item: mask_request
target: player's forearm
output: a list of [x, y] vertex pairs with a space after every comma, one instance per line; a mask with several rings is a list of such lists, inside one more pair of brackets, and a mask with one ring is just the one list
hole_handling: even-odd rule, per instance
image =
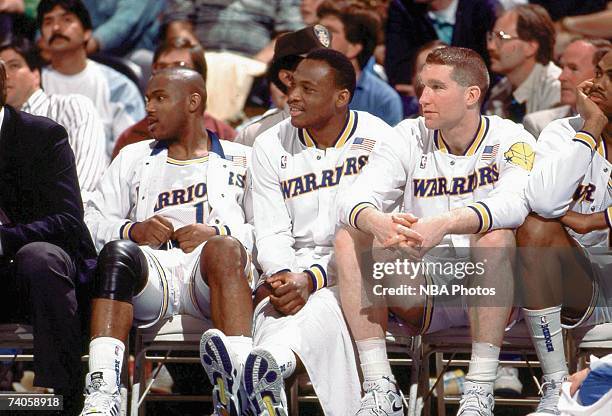
[[583, 224], [582, 224], [586, 233], [597, 230], [603, 230], [609, 228], [612, 230], [612, 207], [610, 207], [605, 211], [592, 214], [586, 214], [584, 217]]
[[382, 214], [377, 209], [371, 206], [368, 206], [357, 212], [354, 214], [355, 220], [351, 221], [354, 226], [358, 229], [370, 235], [374, 235], [375, 227], [376, 226], [375, 221], [377, 216]]
[[445, 235], [452, 234], [477, 234], [482, 227], [481, 214], [477, 213], [477, 208], [467, 207], [452, 210], [444, 214], [440, 215], [441, 225]]

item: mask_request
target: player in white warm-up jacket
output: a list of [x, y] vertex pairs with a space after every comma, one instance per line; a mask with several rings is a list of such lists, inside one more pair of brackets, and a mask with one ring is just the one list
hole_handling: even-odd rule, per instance
[[520, 248], [520, 272], [524, 286], [524, 313], [543, 371], [543, 395], [535, 414], [559, 414], [558, 404], [561, 385], [568, 373], [563, 346], [562, 328], [586, 327], [612, 321], [612, 255], [610, 251], [612, 223], [612, 122], [612, 53], [608, 52], [597, 64], [594, 79], [579, 86], [577, 106], [580, 116], [558, 120], [551, 123], [540, 134], [536, 150], [536, 162], [526, 192], [527, 199], [535, 215], [530, 215], [517, 233], [517, 243]]
[[[336, 246], [343, 310], [356, 341], [365, 380], [362, 408], [358, 415], [401, 414], [401, 405], [386, 356], [384, 333], [387, 317], [387, 306], [363, 307], [362, 293], [370, 276], [362, 276], [365, 272], [358, 262], [360, 253], [373, 246], [404, 249], [415, 259], [423, 258], [424, 264], [455, 264], [466, 261], [486, 263], [485, 274], [472, 283], [496, 288], [501, 295], [485, 304], [498, 308], [473, 308], [468, 311], [466, 298], [458, 310], [418, 291], [403, 305], [391, 304], [393, 312], [420, 333], [434, 332], [448, 327], [471, 325], [473, 345], [469, 372], [459, 411], [460, 415], [491, 415], [494, 403], [492, 392], [497, 372], [499, 352], [505, 328], [510, 316], [510, 302], [512, 298], [512, 255], [515, 241], [512, 229], [521, 225], [529, 210], [523, 193], [534, 159], [535, 140], [521, 125], [496, 117], [480, 116], [480, 104], [488, 87], [488, 76], [483, 60], [471, 50], [451, 47], [439, 49], [430, 54], [420, 75], [423, 91], [420, 100], [424, 116], [414, 120], [405, 120], [395, 128], [401, 140], [384, 140], [376, 145], [366, 167], [349, 191], [338, 195], [337, 202], [339, 221], [344, 227], [337, 233]], [[456, 276], [453, 272], [426, 271], [412, 280], [418, 290], [420, 282], [439, 285], [449, 284]], [[391, 214], [396, 205], [404, 214]]]
[[[85, 219], [99, 253], [92, 306], [90, 356], [86, 385], [86, 399], [82, 415], [115, 415], [120, 413], [119, 381], [126, 339], [133, 322], [140, 326], [150, 326], [178, 314], [188, 314], [208, 321], [226, 332], [235, 344], [251, 343], [253, 265], [250, 260], [254, 239], [248, 170], [250, 148], [221, 140], [213, 133], [204, 129], [202, 118], [206, 101], [205, 83], [200, 74], [189, 69], [169, 69], [152, 76], [147, 91], [147, 115], [151, 135], [157, 139], [137, 143], [123, 149], [101, 180], [96, 191], [87, 203]], [[225, 400], [223, 392], [228, 389], [220, 379], [215, 385], [213, 395], [215, 404]]]
[[[294, 85], [289, 89], [288, 102], [292, 117], [271, 128], [258, 137], [253, 148], [253, 194], [258, 261], [263, 271], [256, 294], [253, 330], [256, 347], [246, 360], [243, 381], [248, 403], [253, 414], [273, 416], [288, 414], [284, 403], [284, 380], [303, 368], [307, 371], [325, 414], [342, 416], [356, 413], [359, 405], [360, 385], [351, 339], [339, 304], [333, 247], [336, 226], [334, 200], [340, 189], [350, 188], [366, 164], [372, 149], [382, 138], [392, 140], [395, 136], [393, 129], [381, 120], [367, 113], [348, 110], [348, 105], [355, 86], [354, 70], [347, 58], [337, 51], [321, 49], [310, 54], [300, 63], [294, 74]], [[210, 337], [211, 350], [218, 349], [219, 334]]]

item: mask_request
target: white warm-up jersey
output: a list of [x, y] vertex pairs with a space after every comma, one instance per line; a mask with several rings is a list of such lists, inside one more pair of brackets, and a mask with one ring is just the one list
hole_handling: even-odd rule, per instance
[[208, 156], [188, 161], [181, 161], [169, 158], [166, 146], [163, 142], [143, 141], [128, 146], [121, 151], [99, 183], [96, 191], [86, 205], [85, 220], [97, 249], [101, 250], [107, 242], [118, 239], [131, 239], [131, 228], [134, 223], [143, 221], [155, 215], [168, 217], [176, 229], [189, 224], [202, 223], [213, 226], [219, 235], [231, 235], [237, 238], [249, 252], [253, 249], [252, 205], [248, 169], [251, 148], [219, 139], [214, 133], [208, 132], [212, 145]]
[[350, 111], [345, 125], [337, 139], [335, 146], [324, 150], [317, 148], [315, 140], [306, 129], [299, 129], [291, 125], [291, 119], [286, 119], [268, 130], [258, 137], [253, 148], [253, 193], [255, 224], [259, 264], [263, 269], [264, 275], [271, 275], [282, 270], [289, 270], [294, 272], [307, 271], [316, 277], [317, 289], [332, 285], [333, 273], [328, 273], [332, 256], [336, 219], [334, 208], [335, 197], [340, 187], [350, 188], [358, 174], [366, 164], [371, 151], [380, 139], [395, 136], [393, 129], [381, 120], [365, 112]]
[[585, 121], [579, 116], [552, 121], [540, 134], [536, 148], [536, 163], [525, 193], [532, 210], [543, 217], [550, 218], [562, 217], [568, 210], [587, 215], [604, 211], [609, 229], [598, 230], [585, 234], [579, 234], [568, 228], [569, 234], [585, 247], [611, 247], [612, 211], [612, 182], [611, 177], [612, 165], [608, 160], [604, 140], [598, 142], [587, 133], [580, 131]]
[[[348, 192], [344, 192], [338, 196], [337, 208], [340, 222], [355, 227], [358, 214], [368, 206], [388, 213], [394, 207], [387, 202], [403, 203], [402, 211], [408, 212], [418, 217], [428, 217], [447, 212], [455, 208], [471, 207], [480, 219], [480, 232], [501, 228], [515, 228], [521, 225], [528, 213], [528, 205], [524, 197], [524, 191], [534, 159], [535, 139], [520, 125], [496, 116], [481, 116], [480, 124], [473, 140], [463, 155], [450, 154], [448, 145], [440, 131], [427, 129], [424, 118], [405, 120], [395, 127], [401, 140], [384, 140], [379, 142], [370, 156], [369, 163]], [[469, 247], [469, 235], [447, 235], [440, 246]]]

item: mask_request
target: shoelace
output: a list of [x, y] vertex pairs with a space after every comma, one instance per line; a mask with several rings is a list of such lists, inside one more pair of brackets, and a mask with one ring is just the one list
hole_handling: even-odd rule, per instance
[[465, 408], [469, 407], [478, 409], [479, 414], [484, 415], [487, 414], [481, 411], [482, 408], [488, 409], [490, 405], [485, 392], [481, 387], [473, 387], [466, 391], [463, 397], [460, 402], [460, 411]]
[[88, 394], [86, 398], [84, 406], [84, 410], [88, 410], [92, 408], [98, 409], [104, 412], [108, 411], [113, 408], [116, 402], [114, 394], [99, 392], [100, 391], [95, 391]]
[[556, 415], [561, 414], [558, 410], [558, 405], [559, 397], [561, 386], [561, 381], [551, 380], [550, 381], [546, 381], [541, 385], [539, 393], [542, 397], [538, 406], [535, 412], [547, 412]]
[[367, 392], [363, 399], [361, 409], [368, 410], [374, 409], [378, 408], [379, 404], [378, 400], [377, 393], [382, 394], [380, 386], [376, 386]]
[[368, 391], [362, 400], [361, 409], [359, 410], [376, 410], [381, 408], [379, 400], [379, 396], [387, 397], [384, 391], [382, 391], [382, 387], [379, 384], [373, 383], [373, 387], [370, 389]]

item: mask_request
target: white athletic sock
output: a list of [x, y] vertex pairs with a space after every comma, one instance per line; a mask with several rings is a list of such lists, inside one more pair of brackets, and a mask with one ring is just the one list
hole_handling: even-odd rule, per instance
[[232, 350], [232, 351], [236, 353], [241, 364], [244, 364], [248, 355], [253, 348], [253, 342], [252, 337], [240, 336], [227, 336], [228, 341]]
[[364, 381], [373, 381], [383, 377], [387, 377], [394, 382], [395, 382], [387, 356], [386, 343], [385, 339], [377, 338], [370, 338], [355, 342], [358, 350]]
[[[124, 355], [125, 346], [120, 340], [110, 337], [98, 337], [89, 342], [89, 369], [90, 373], [103, 370], [112, 370], [116, 373], [115, 382], [118, 388], [120, 384], [121, 372]], [[111, 380], [106, 380], [104, 381], [108, 382]]]
[[568, 374], [568, 370], [565, 359], [561, 323], [561, 305], [539, 310], [535, 310], [523, 309], [526, 322], [544, 375], [550, 378], [559, 379]]
[[264, 349], [271, 353], [278, 365], [282, 375], [283, 379], [287, 379], [289, 377], [294, 373], [297, 363], [297, 359], [295, 354], [288, 346], [277, 344], [267, 344], [260, 347]]
[[466, 380], [476, 382], [493, 384], [496, 378], [499, 361], [500, 348], [490, 343], [482, 342], [474, 342], [472, 345], [471, 359], [470, 360], [468, 373], [466, 376]]

